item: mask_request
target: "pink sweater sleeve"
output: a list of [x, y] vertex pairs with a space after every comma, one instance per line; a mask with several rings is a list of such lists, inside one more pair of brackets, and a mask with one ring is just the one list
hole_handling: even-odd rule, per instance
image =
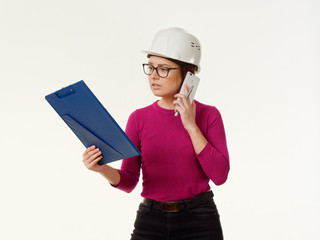
[[229, 158], [224, 127], [221, 115], [217, 108], [212, 107], [208, 114], [208, 125], [206, 132], [204, 134], [208, 142], [204, 148], [197, 156], [202, 168], [208, 177], [217, 185], [221, 185], [227, 180], [228, 174], [230, 168], [229, 163]]
[[[141, 165], [140, 154], [139, 156], [131, 157], [132, 158], [123, 159], [121, 167], [118, 171], [120, 175], [120, 181], [118, 185], [115, 187], [117, 188], [128, 193], [132, 191], [138, 183], [140, 174], [140, 169]], [[139, 151], [141, 151], [137, 125], [136, 116], [136, 112], [133, 112], [130, 116], [128, 120], [125, 132], [136, 147], [137, 147]]]

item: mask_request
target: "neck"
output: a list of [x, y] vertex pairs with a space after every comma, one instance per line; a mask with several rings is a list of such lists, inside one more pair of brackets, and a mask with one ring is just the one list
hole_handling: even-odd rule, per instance
[[176, 99], [173, 97], [169, 98], [165, 98], [163, 97], [158, 101], [158, 105], [162, 108], [167, 109], [174, 109], [173, 102]]

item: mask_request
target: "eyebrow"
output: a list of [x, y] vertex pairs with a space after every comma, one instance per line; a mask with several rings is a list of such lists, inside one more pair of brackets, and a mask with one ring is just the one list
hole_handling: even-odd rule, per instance
[[[158, 67], [160, 66], [164, 66], [169, 68], [173, 68], [172, 67], [166, 64], [159, 64]], [[148, 64], [153, 65], [155, 65], [153, 63], [149, 61]]]

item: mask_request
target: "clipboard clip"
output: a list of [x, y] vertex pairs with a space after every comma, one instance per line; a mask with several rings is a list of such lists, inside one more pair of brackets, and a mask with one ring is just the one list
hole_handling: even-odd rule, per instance
[[70, 95], [75, 93], [75, 90], [72, 88], [67, 87], [65, 88], [64, 88], [56, 92], [55, 93], [57, 97], [62, 98]]

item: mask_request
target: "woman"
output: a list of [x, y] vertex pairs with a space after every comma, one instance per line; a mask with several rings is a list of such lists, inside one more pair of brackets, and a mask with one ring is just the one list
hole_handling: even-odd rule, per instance
[[[223, 239], [219, 214], [213, 199], [213, 194], [208, 183], [210, 179], [217, 185], [221, 185], [226, 181], [229, 170], [229, 159], [223, 123], [219, 111], [214, 107], [203, 104], [197, 101], [190, 102], [184, 94], [179, 94], [182, 83], [187, 71], [199, 72], [201, 51], [198, 39], [181, 28], [170, 28], [158, 32], [154, 39], [150, 50], [146, 51], [149, 62], [143, 65], [144, 71], [148, 76], [150, 88], [155, 96], [160, 97], [160, 99], [147, 107], [136, 110], [130, 115], [126, 129], [127, 134], [137, 148], [141, 151], [141, 155], [123, 160], [121, 169], [115, 169], [107, 165], [100, 166], [96, 163], [102, 158], [101, 152], [93, 146], [89, 147], [83, 154], [83, 162], [88, 169], [101, 173], [110, 183], [114, 187], [127, 192], [131, 192], [138, 182], [141, 168], [143, 176], [143, 190], [141, 195], [144, 199], [140, 205], [135, 223], [132, 239], [162, 240], [167, 239]], [[174, 116], [176, 111], [180, 112], [178, 116]], [[186, 86], [184, 93], [188, 91]]]

